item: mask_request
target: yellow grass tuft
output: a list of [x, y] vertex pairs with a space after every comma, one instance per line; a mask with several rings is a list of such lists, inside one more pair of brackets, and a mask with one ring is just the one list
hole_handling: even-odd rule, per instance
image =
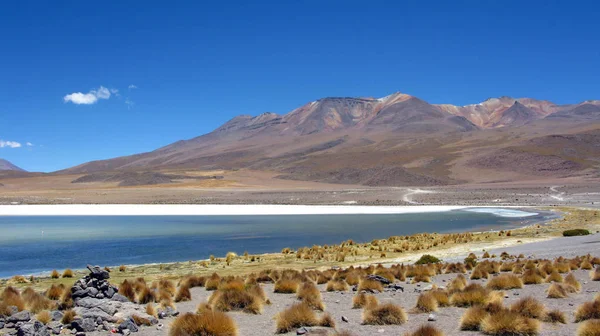
[[184, 314], [176, 319], [172, 324], [169, 332], [169, 336], [188, 336], [192, 335], [221, 336], [238, 336], [238, 329], [233, 319], [224, 313], [220, 312], [207, 311], [199, 315], [191, 313]]
[[425, 313], [434, 312], [438, 310], [438, 303], [436, 299], [431, 293], [427, 292], [419, 295], [416, 305], [413, 311], [419, 313]]
[[62, 285], [56, 285], [52, 284], [50, 288], [46, 291], [46, 295], [49, 299], [54, 300], [59, 300], [62, 295], [64, 291], [64, 286]]
[[156, 301], [156, 296], [155, 292], [151, 289], [147, 287], [144, 287], [140, 292], [137, 297], [137, 303], [140, 304], [144, 304], [151, 303]]
[[52, 279], [56, 279], [60, 278], [60, 274], [57, 270], [53, 270], [51, 273], [51, 277]]
[[175, 296], [175, 302], [180, 302], [191, 301], [192, 297], [191, 296], [190, 288], [187, 286], [180, 286], [177, 291], [177, 292]]
[[307, 304], [313, 309], [319, 310], [323, 311], [325, 307], [322, 301], [322, 297], [320, 292], [316, 285], [312, 281], [307, 281], [302, 284], [299, 289], [297, 293], [297, 298]]
[[447, 289], [449, 293], [453, 293], [457, 291], [462, 291], [467, 285], [467, 279], [461, 274], [454, 279], [452, 281], [448, 286]]
[[72, 278], [74, 276], [74, 272], [70, 269], [67, 269], [63, 272], [62, 277], [65, 278]]
[[596, 319], [600, 319], [600, 301], [596, 300], [595, 301], [587, 302], [583, 303], [582, 305], [578, 307], [575, 313], [575, 322], [579, 322], [587, 320]]
[[47, 310], [43, 310], [36, 315], [36, 319], [40, 322], [44, 324], [48, 324], [51, 320], [52, 322], [52, 318], [49, 311]]
[[119, 272], [125, 272], [126, 270], [126, 266], [124, 265], [120, 265], [119, 268]]
[[127, 298], [132, 302], [136, 301], [135, 300], [136, 290], [134, 289], [134, 285], [129, 281], [126, 278], [118, 287], [118, 293], [122, 295]]
[[206, 280], [205, 285], [205, 289], [208, 291], [210, 291], [218, 289], [220, 282], [220, 277], [215, 273], [214, 273]]
[[562, 283], [563, 281], [563, 279], [561, 275], [555, 270], [554, 270], [546, 277], [545, 282], [550, 283], [554, 282], [555, 283]]
[[329, 313], [324, 313], [319, 320], [318, 324], [322, 327], [335, 328], [335, 322], [333, 318]]
[[488, 315], [482, 320], [480, 329], [484, 333], [490, 335], [504, 336], [507, 335], [520, 335], [525, 336], [538, 335], [540, 327], [540, 322], [534, 319], [523, 316], [515, 312], [504, 310], [499, 312], [493, 313]]
[[503, 290], [523, 288], [523, 283], [519, 277], [513, 274], [502, 274], [492, 278], [487, 284], [486, 287], [490, 289], [497, 290]]
[[439, 290], [433, 290], [430, 292], [432, 296], [436, 299], [437, 302], [440, 307], [446, 307], [450, 306], [450, 301], [448, 293], [446, 291], [437, 289]]
[[487, 296], [489, 292], [481, 286], [477, 284], [471, 284], [462, 291], [454, 293], [450, 298], [450, 303], [455, 306], [460, 307], [467, 307], [479, 304], [484, 304]]
[[600, 335], [600, 322], [599, 318], [594, 320], [588, 320], [581, 324], [577, 331], [577, 336], [596, 336]]
[[593, 281], [600, 281], [600, 267], [597, 267], [595, 270], [591, 271], [590, 272], [590, 279]]
[[414, 331], [415, 332], [405, 334], [405, 336], [444, 336], [443, 332], [430, 325], [423, 325]]
[[378, 301], [376, 297], [373, 295], [363, 293], [359, 293], [353, 297], [353, 308], [355, 309], [364, 308], [368, 308], [366, 309], [372, 308], [378, 305]]
[[146, 314], [150, 315], [151, 316], [157, 317], [157, 312], [153, 304], [152, 303], [148, 303], [146, 306], [145, 310]]
[[548, 289], [547, 290], [547, 297], [557, 299], [561, 298], [565, 298], [568, 296], [567, 292], [566, 287], [559, 283], [552, 283]]
[[50, 301], [47, 297], [36, 292], [32, 290], [32, 291], [25, 296], [25, 290], [23, 297], [25, 301], [26, 308], [32, 313], [38, 313], [44, 310], [47, 310], [52, 308], [55, 306], [52, 301]]
[[367, 279], [362, 279], [359, 283], [357, 290], [359, 292], [363, 291], [372, 292], [378, 291], [379, 292], [383, 292], [383, 285], [379, 281]]
[[279, 293], [288, 294], [296, 293], [299, 287], [300, 283], [298, 280], [292, 279], [280, 279], [275, 283], [274, 290], [275, 293]]
[[364, 310], [363, 317], [363, 325], [399, 325], [403, 324], [407, 321], [407, 317], [406, 313], [402, 307], [395, 305], [391, 303], [386, 303], [370, 308]]
[[151, 326], [152, 324], [150, 320], [135, 314], [131, 316], [131, 317], [137, 326]]
[[545, 316], [546, 310], [543, 304], [536, 299], [532, 297], [525, 297], [512, 304], [510, 307], [511, 311], [519, 314], [525, 317], [536, 319], [540, 319]]
[[565, 315], [562, 311], [558, 310], [553, 310], [548, 312], [544, 318], [544, 322], [566, 324], [567, 320]]
[[468, 308], [461, 318], [460, 325], [460, 329], [470, 331], [476, 331], [480, 330], [481, 323], [485, 317], [487, 317], [488, 313], [484, 307], [480, 305]]
[[327, 282], [326, 289], [328, 292], [337, 291], [346, 291], [350, 288], [349, 287], [345, 280], [341, 279], [334, 279]]
[[298, 303], [279, 313], [276, 317], [276, 333], [286, 333], [298, 328], [303, 327], [316, 326], [319, 322], [315, 313], [306, 303]]
[[522, 278], [523, 283], [527, 285], [530, 284], [540, 284], [544, 281], [544, 277], [542, 276], [540, 271], [536, 269], [527, 269], [523, 274], [521, 278]]
[[565, 286], [566, 284], [567, 286], [567, 291], [571, 293], [576, 293], [580, 291], [581, 289], [581, 285], [573, 273], [569, 273], [564, 279]]
[[76, 315], [75, 311], [74, 311], [70, 309], [65, 311], [61, 320], [61, 323], [67, 325], [71, 324], [71, 322], [75, 319]]
[[253, 314], [259, 314], [262, 312], [263, 304], [263, 300], [260, 298], [251, 294], [244, 290], [230, 289], [224, 289], [226, 290], [219, 289], [209, 298], [209, 302], [214, 310], [227, 312], [230, 311], [242, 311]]

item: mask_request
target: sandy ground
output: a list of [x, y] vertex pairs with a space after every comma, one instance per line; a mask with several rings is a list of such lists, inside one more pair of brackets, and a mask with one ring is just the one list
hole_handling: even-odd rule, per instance
[[[325, 292], [325, 285], [319, 285], [327, 311], [333, 316], [339, 330], [348, 330], [357, 335], [401, 335], [416, 328], [425, 323], [429, 323], [444, 331], [446, 335], [480, 335], [480, 333], [459, 330], [459, 320], [466, 309], [454, 307], [442, 308], [436, 313], [437, 321], [427, 322], [428, 314], [409, 314], [408, 322], [401, 326], [367, 326], [361, 324], [362, 309], [352, 309], [352, 291], [342, 292]], [[547, 299], [545, 292], [550, 284], [527, 285], [522, 289], [505, 291], [505, 305], [509, 305], [523, 297], [532, 296], [542, 301], [548, 309], [559, 309], [567, 315], [568, 321], [567, 325], [542, 323], [541, 336], [574, 335], [579, 324], [573, 323], [573, 310], [583, 302], [592, 300], [594, 296], [600, 289], [600, 282], [589, 281], [588, 271], [579, 270], [574, 272], [576, 277], [582, 283], [582, 291], [563, 299]], [[600, 235], [596, 234], [586, 237], [558, 238], [554, 240], [492, 250], [497, 253], [504, 251], [514, 254], [520, 253], [533, 254], [538, 258], [553, 258], [560, 255], [568, 257], [590, 253], [598, 254], [600, 250]], [[265, 307], [261, 315], [252, 315], [238, 312], [230, 313], [240, 329], [240, 335], [245, 336], [274, 335], [275, 331], [274, 315], [297, 301], [294, 294], [273, 294], [273, 285], [267, 283], [264, 288], [272, 304]], [[415, 306], [419, 289], [424, 288], [427, 284], [416, 285], [403, 283], [404, 292], [385, 292], [376, 295], [380, 302], [392, 302], [401, 306], [408, 311]], [[211, 293], [202, 288], [193, 288], [192, 293], [193, 301], [177, 304], [178, 310], [182, 312], [193, 312], [198, 304], [207, 300]], [[160, 321], [166, 325], [160, 331], [153, 327], [144, 327], [139, 335], [159, 336], [168, 335], [168, 326], [174, 319]], [[456, 274], [445, 274], [433, 277], [433, 283], [439, 286], [445, 286]], [[93, 336], [108, 335], [107, 331], [88, 334]], [[486, 280], [473, 280], [472, 282], [485, 284]], [[341, 321], [342, 316], [348, 317], [349, 323]], [[477, 254], [481, 255], [481, 250], [472, 250]]]

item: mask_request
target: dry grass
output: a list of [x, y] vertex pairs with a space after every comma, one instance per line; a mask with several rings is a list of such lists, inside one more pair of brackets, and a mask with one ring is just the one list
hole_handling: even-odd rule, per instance
[[430, 325], [422, 325], [414, 331], [415, 332], [405, 334], [405, 336], [444, 336], [443, 332]]
[[296, 293], [300, 285], [299, 281], [295, 279], [280, 279], [275, 283], [274, 290], [275, 293], [291, 294]]
[[593, 301], [584, 303], [578, 307], [575, 313], [575, 322], [579, 322], [587, 320], [596, 319], [600, 319], [600, 301], [597, 300]]
[[328, 292], [337, 291], [346, 291], [350, 288], [348, 284], [345, 280], [341, 279], [334, 279], [327, 282], [326, 289]]
[[566, 287], [559, 283], [552, 283], [548, 289], [547, 290], [547, 297], [550, 298], [557, 299], [561, 298], [565, 298], [568, 296], [567, 292]]
[[50, 277], [53, 279], [56, 279], [60, 278], [60, 274], [57, 270], [53, 270], [51, 273]]
[[502, 274], [492, 278], [487, 284], [486, 287], [490, 289], [497, 290], [501, 290], [516, 289], [523, 288], [523, 283], [519, 277], [513, 274]]
[[169, 332], [169, 336], [189, 336], [193, 335], [208, 336], [238, 336], [238, 329], [233, 319], [224, 313], [220, 312], [207, 311], [199, 315], [191, 313], [184, 314], [176, 319], [172, 324]]
[[76, 315], [75, 311], [74, 311], [71, 309], [65, 311], [61, 320], [61, 323], [65, 325], [69, 325], [75, 319]]
[[318, 324], [322, 327], [335, 328], [335, 322], [333, 318], [329, 313], [324, 313], [319, 320]]
[[480, 305], [468, 308], [461, 318], [460, 325], [460, 329], [470, 331], [476, 331], [480, 330], [481, 323], [485, 317], [487, 317], [488, 313], [484, 307]]
[[493, 313], [486, 316], [481, 322], [480, 328], [483, 333], [490, 335], [504, 336], [511, 335], [518, 335], [527, 336], [538, 335], [540, 327], [540, 322], [534, 319], [523, 316], [515, 312], [504, 310], [501, 311]]
[[555, 270], [554, 270], [546, 277], [545, 282], [550, 283], [562, 283], [563, 281], [563, 277]]
[[187, 286], [180, 286], [177, 291], [177, 292], [175, 296], [175, 302], [180, 302], [191, 301], [192, 297], [191, 295], [190, 288]]
[[316, 285], [312, 281], [307, 281], [302, 284], [299, 289], [297, 293], [297, 298], [302, 301], [309, 305], [313, 309], [322, 311], [325, 309], [324, 305], [322, 301], [322, 297], [320, 292]]
[[45, 296], [38, 293], [32, 290], [29, 294], [25, 290], [23, 296], [23, 300], [24, 298], [26, 308], [32, 313], [36, 314], [42, 311], [54, 308], [54, 303]]
[[152, 303], [156, 301], [156, 295], [154, 291], [150, 288], [146, 287], [144, 287], [140, 292], [137, 297], [137, 303], [139, 304], [143, 304]]
[[524, 284], [528, 285], [533, 284], [539, 284], [543, 283], [544, 279], [544, 277], [542, 276], [540, 271], [536, 269], [527, 269], [523, 274], [521, 278]]
[[231, 311], [241, 311], [252, 314], [259, 314], [262, 312], [263, 304], [263, 299], [251, 294], [244, 290], [232, 289], [224, 289], [226, 290], [218, 289], [209, 299], [209, 303], [214, 310], [226, 312]]
[[315, 313], [306, 303], [298, 303], [279, 313], [276, 317], [276, 333], [286, 333], [301, 327], [315, 326], [319, 322]]
[[174, 296], [176, 294], [177, 290], [175, 284], [171, 281], [167, 279], [160, 279], [158, 283], [158, 287], [159, 291], [167, 292], [170, 296]]
[[588, 320], [581, 324], [577, 331], [577, 336], [596, 336], [600, 335], [600, 322], [599, 318], [594, 320]]
[[136, 291], [133, 284], [131, 282], [126, 279], [118, 286], [118, 293], [122, 295], [129, 299], [132, 302], [136, 301], [135, 300]]
[[73, 308], [74, 306], [74, 302], [72, 298], [72, 294], [70, 290], [65, 290], [62, 295], [59, 302], [58, 307], [60, 310], [64, 310]]
[[157, 312], [153, 304], [152, 303], [148, 303], [146, 306], [145, 310], [146, 314], [150, 315], [151, 316], [157, 317]]
[[49, 299], [54, 300], [58, 300], [62, 295], [64, 291], [64, 286], [62, 285], [54, 285], [54, 284], [46, 291], [46, 295]]
[[52, 321], [52, 318], [49, 311], [47, 310], [45, 310], [40, 312], [36, 315], [36, 319], [40, 322], [46, 325], [47, 324], [51, 321]]
[[74, 273], [71, 269], [67, 269], [63, 272], [62, 277], [65, 278], [73, 278], [74, 274]]
[[567, 322], [566, 316], [562, 311], [558, 310], [553, 310], [548, 312], [544, 318], [544, 322], [566, 324]]
[[419, 295], [415, 308], [411, 311], [418, 313], [425, 313], [434, 312], [438, 310], [438, 303], [436, 299], [431, 293], [427, 292], [426, 292]]
[[362, 279], [359, 283], [357, 290], [358, 292], [365, 291], [370, 292], [372, 293], [376, 291], [379, 292], [383, 292], [383, 285], [379, 281], [367, 279]]
[[395, 305], [391, 303], [386, 303], [370, 308], [365, 309], [363, 316], [363, 325], [399, 325], [403, 324], [407, 321], [407, 317], [406, 313], [402, 307]]
[[485, 303], [488, 291], [481, 286], [477, 284], [471, 284], [462, 291], [454, 293], [450, 298], [450, 302], [453, 306], [462, 307], [469, 307], [474, 305], [483, 304]]
[[354, 309], [365, 308], [369, 309], [375, 307], [379, 304], [377, 299], [374, 295], [362, 293], [357, 293], [353, 298], [353, 307]]
[[571, 293], [576, 293], [580, 291], [581, 289], [581, 285], [573, 273], [569, 273], [564, 279], [564, 284], [567, 285], [567, 291]]
[[536, 299], [532, 297], [525, 297], [512, 304], [510, 307], [511, 311], [519, 314], [525, 317], [536, 319], [541, 319], [545, 316], [546, 310], [544, 306], [541, 302]]
[[205, 289], [209, 291], [216, 290], [218, 289], [220, 282], [220, 278], [218, 274], [214, 273], [205, 281]]
[[590, 279], [593, 281], [600, 281], [600, 267], [597, 267], [595, 270], [591, 271], [590, 272]]
[[447, 289], [449, 293], [453, 293], [458, 291], [462, 291], [467, 285], [467, 279], [461, 274], [451, 281], [452, 282], [448, 285]]
[[439, 290], [434, 290], [430, 291], [431, 295], [435, 298], [437, 302], [440, 307], [446, 307], [450, 306], [450, 299], [448, 294], [446, 291], [437, 289]]
[[119, 268], [119, 272], [125, 272], [126, 270], [126, 266], [124, 265], [120, 265]]
[[132, 320], [134, 321], [137, 326], [151, 326], [152, 324], [150, 320], [135, 314], [131, 316]]

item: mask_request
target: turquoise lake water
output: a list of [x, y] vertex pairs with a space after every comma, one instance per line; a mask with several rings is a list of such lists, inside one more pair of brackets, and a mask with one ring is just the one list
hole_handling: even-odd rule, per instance
[[367, 242], [377, 238], [386, 238], [393, 235], [406, 235], [424, 232], [436, 232], [441, 233], [515, 228], [527, 222], [542, 221], [548, 215], [497, 209], [490, 211], [476, 209], [475, 211], [461, 210], [428, 213], [360, 215], [278, 215], [228, 216], [0, 216], [0, 278], [20, 274], [26, 275], [68, 268], [84, 268], [86, 264], [113, 266], [123, 264], [136, 264], [170, 262], [206, 259], [211, 255], [222, 256], [231, 251], [241, 254], [246, 251], [252, 254], [277, 252], [286, 247], [294, 248], [325, 244], [337, 244], [349, 239], [359, 242]]

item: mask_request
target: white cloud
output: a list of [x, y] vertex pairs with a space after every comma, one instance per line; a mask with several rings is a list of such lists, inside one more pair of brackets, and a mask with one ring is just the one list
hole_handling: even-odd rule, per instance
[[125, 103], [127, 105], [128, 109], [130, 109], [136, 104], [133, 101], [128, 98], [126, 98]]
[[65, 103], [67, 102], [71, 102], [78, 105], [83, 104], [87, 105], [96, 103], [100, 99], [109, 99], [111, 95], [111, 90], [116, 90], [112, 93], [118, 93], [118, 90], [112, 89], [110, 90], [102, 86], [101, 86], [96, 90], [91, 90], [87, 93], [76, 92], [67, 95], [63, 98]]
[[131, 89], [129, 90], [133, 89], [137, 89], [138, 87], [136, 85], [132, 84], [131, 83], [128, 87], [128, 89]]
[[26, 142], [26, 146], [30, 147], [35, 146], [30, 142]]
[[22, 146], [20, 143], [13, 141], [8, 141], [0, 140], [0, 148], [8, 147], [11, 148], [18, 148]]

